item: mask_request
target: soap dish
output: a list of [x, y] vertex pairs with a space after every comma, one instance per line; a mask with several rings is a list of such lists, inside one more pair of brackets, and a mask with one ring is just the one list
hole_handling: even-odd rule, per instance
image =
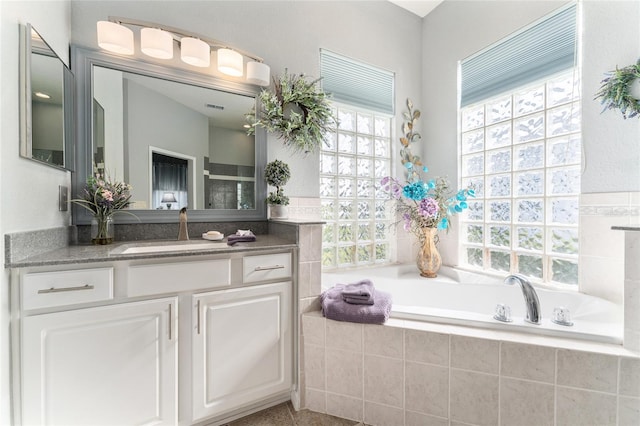
[[214, 241], [219, 241], [223, 239], [224, 238], [224, 234], [221, 233], [217, 235], [208, 235], [207, 233], [203, 233], [202, 236], [202, 238], [207, 240]]

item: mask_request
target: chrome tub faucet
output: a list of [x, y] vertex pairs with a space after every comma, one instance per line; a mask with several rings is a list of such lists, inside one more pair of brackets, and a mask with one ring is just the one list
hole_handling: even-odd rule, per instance
[[517, 282], [520, 286], [525, 300], [526, 308], [526, 314], [525, 321], [534, 324], [540, 324], [541, 320], [540, 303], [536, 292], [534, 288], [527, 278], [519, 274], [515, 274], [505, 277], [504, 283], [508, 285], [512, 285]]

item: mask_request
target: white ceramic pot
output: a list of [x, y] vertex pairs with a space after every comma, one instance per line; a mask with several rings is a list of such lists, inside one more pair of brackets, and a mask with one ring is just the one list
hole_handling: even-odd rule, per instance
[[288, 218], [288, 206], [284, 205], [268, 204], [269, 210], [269, 218], [280, 219], [284, 219]]

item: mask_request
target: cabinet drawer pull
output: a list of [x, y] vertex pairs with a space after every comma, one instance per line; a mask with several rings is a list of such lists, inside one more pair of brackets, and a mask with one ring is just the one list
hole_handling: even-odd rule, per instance
[[280, 269], [284, 269], [285, 267], [284, 265], [276, 264], [277, 265], [267, 266], [259, 266], [255, 267], [254, 271], [262, 271]]
[[38, 294], [57, 293], [62, 292], [75, 291], [86, 290], [90, 290], [94, 289], [94, 285], [92, 285], [87, 284], [83, 286], [71, 287], [66, 287], [58, 288], [52, 287], [48, 289], [44, 289], [38, 290]]

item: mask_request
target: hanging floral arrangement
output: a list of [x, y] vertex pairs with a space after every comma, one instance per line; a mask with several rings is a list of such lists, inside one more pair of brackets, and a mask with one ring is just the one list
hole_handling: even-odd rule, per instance
[[291, 148], [295, 152], [309, 153], [318, 150], [324, 139], [325, 134], [336, 122], [330, 105], [328, 96], [318, 85], [320, 79], [309, 81], [304, 74], [290, 75], [285, 71], [281, 76], [273, 79], [273, 90], [263, 89], [259, 95], [259, 99], [261, 106], [261, 112], [257, 117], [254, 111], [246, 116], [251, 125], [247, 133], [254, 134], [256, 126], [261, 126], [270, 132], [277, 133], [287, 147]]
[[604, 110], [616, 108], [620, 110], [624, 118], [640, 117], [640, 58], [635, 65], [632, 65], [610, 72], [608, 77], [603, 80], [601, 87], [597, 93], [595, 99], [601, 99], [601, 104], [604, 105]]

